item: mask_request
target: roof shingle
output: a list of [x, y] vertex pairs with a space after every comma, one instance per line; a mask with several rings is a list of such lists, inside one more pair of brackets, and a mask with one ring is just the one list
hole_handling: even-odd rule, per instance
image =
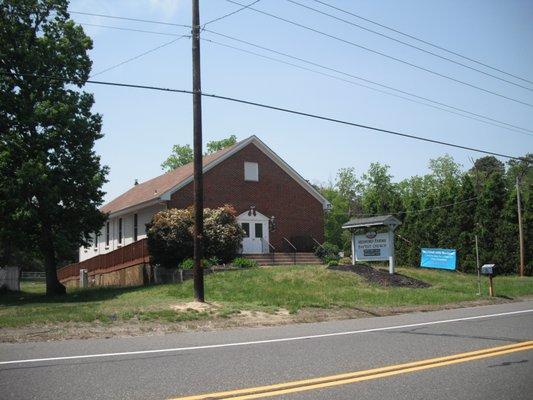
[[[153, 200], [157, 199], [164, 194], [193, 175], [193, 164], [192, 162], [149, 180], [134, 186], [124, 193], [103, 206], [99, 209], [104, 213], [113, 213]], [[242, 142], [239, 142], [234, 145], [223, 149], [203, 157], [203, 167], [218, 159]]]

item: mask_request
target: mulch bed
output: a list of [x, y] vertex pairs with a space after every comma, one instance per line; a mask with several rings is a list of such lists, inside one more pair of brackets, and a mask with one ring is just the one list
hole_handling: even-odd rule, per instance
[[389, 287], [389, 286], [396, 287], [423, 288], [427, 288], [432, 286], [426, 282], [400, 274], [396, 273], [393, 275], [389, 274], [388, 270], [374, 268], [365, 264], [357, 264], [355, 265], [349, 265], [329, 266], [328, 269], [336, 270], [340, 271], [353, 272], [363, 277], [368, 281], [382, 286]]

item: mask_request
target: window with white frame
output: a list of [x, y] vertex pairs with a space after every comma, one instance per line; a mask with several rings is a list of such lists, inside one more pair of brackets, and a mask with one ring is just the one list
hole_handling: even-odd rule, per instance
[[259, 180], [259, 176], [258, 163], [252, 162], [244, 162], [244, 173], [245, 181], [253, 181], [257, 182]]

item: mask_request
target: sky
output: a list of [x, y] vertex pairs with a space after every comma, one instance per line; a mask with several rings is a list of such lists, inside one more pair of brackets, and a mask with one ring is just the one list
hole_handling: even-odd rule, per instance
[[[517, 156], [533, 151], [533, 134], [525, 135], [374, 91], [357, 85], [248, 54], [207, 41], [201, 42], [203, 92], [241, 98], [425, 137]], [[239, 140], [255, 134], [309, 181], [317, 183], [332, 181], [340, 168], [353, 167], [359, 175], [364, 173], [372, 162], [387, 164], [396, 181], [428, 172], [429, 159], [449, 154], [466, 169], [482, 154], [388, 135], [381, 133], [239, 104], [203, 98], [203, 143], [236, 134]], [[331, 4], [526, 79], [533, 82], [533, 0], [514, 0], [382, 1], [324, 0]], [[339, 70], [492, 118], [533, 130], [533, 108], [528, 106], [466, 86], [359, 48], [272, 18], [248, 9], [207, 25], [207, 29], [248, 41]], [[161, 166], [175, 144], [192, 144], [192, 99], [189, 95], [104, 86], [86, 85], [85, 90], [95, 95], [94, 111], [102, 114], [104, 137], [96, 143], [95, 150], [110, 169], [105, 200], [109, 201], [131, 187], [136, 179], [141, 182], [163, 173]], [[254, 7], [355, 43], [519, 101], [533, 104], [533, 85], [491, 70], [308, 0], [297, 1], [382, 33], [526, 86], [528, 90], [476, 72], [356, 27], [300, 7], [285, 0], [261, 0]], [[90, 52], [94, 74], [173, 40], [176, 35], [190, 34], [188, 28], [111, 19], [71, 13], [71, 17], [92, 37], [95, 46]], [[183, 39], [94, 77], [99, 80], [191, 90], [191, 40]], [[68, 10], [191, 25], [191, 0], [72, 0]], [[201, 0], [201, 24], [241, 8], [222, 0]], [[272, 56], [268, 53], [204, 31], [202, 37]], [[127, 31], [92, 25], [100, 25], [158, 32], [162, 34]], [[247, 5], [252, 0], [235, 0]], [[289, 62], [306, 65], [286, 58]]]

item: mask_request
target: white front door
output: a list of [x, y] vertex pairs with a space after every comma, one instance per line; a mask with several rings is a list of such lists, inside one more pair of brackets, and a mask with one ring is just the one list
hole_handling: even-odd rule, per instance
[[260, 254], [269, 252], [268, 246], [268, 218], [261, 214], [256, 212], [256, 215], [249, 216], [247, 212], [242, 214], [238, 217], [238, 221], [243, 229], [245, 233], [242, 244], [242, 254]]

